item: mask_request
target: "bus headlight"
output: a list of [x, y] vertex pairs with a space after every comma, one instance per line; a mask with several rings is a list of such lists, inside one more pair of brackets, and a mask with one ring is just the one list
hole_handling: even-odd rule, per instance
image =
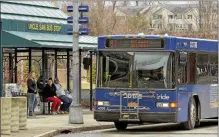
[[103, 106], [103, 101], [98, 101], [97, 104], [99, 106]]
[[161, 102], [157, 102], [156, 105], [156, 107], [161, 108], [177, 108], [178, 106], [178, 104], [174, 102], [165, 103]]
[[98, 101], [97, 104], [99, 106], [109, 106], [110, 104], [110, 102], [108, 101]]
[[156, 105], [156, 107], [161, 108], [169, 108], [169, 103], [165, 103], [157, 102]]

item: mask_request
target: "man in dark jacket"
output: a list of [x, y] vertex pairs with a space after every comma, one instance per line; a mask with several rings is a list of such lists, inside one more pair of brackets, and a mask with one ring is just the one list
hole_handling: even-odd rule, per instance
[[44, 89], [43, 88], [43, 92], [42, 94], [45, 101], [49, 101], [53, 102], [52, 105], [52, 114], [55, 115], [58, 113], [60, 113], [59, 110], [61, 104], [61, 100], [57, 97], [56, 92], [56, 88], [54, 84], [53, 83], [52, 78], [49, 78], [47, 83]]
[[[43, 75], [42, 75], [38, 78], [37, 82], [37, 86], [40, 92], [42, 92], [44, 88], [43, 79]], [[46, 85], [48, 80], [47, 79], [46, 77], [45, 79], [45, 85]]]
[[34, 72], [30, 72], [28, 78], [27, 83], [28, 91], [27, 89], [28, 97], [28, 104], [29, 116], [32, 116], [34, 113], [34, 111], [37, 105], [37, 95], [36, 97], [37, 91], [37, 84], [35, 78], [35, 74]]

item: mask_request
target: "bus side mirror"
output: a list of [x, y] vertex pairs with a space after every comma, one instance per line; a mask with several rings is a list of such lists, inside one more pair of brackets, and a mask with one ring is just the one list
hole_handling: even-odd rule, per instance
[[83, 60], [83, 65], [85, 70], [89, 70], [90, 62], [90, 58], [88, 57], [84, 57]]

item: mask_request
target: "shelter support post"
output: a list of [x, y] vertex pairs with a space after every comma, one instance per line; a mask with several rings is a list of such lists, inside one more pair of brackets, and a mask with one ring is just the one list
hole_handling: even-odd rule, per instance
[[[46, 50], [42, 49], [42, 70], [43, 84], [44, 88], [45, 86], [45, 77], [46, 79], [45, 72], [45, 51]], [[45, 114], [45, 103], [43, 103], [43, 114]]]
[[45, 75], [46, 76], [44, 77], [49, 78], [48, 75], [48, 70], [49, 72], [48, 67], [48, 56], [45, 51], [44, 49], [44, 58], [45, 56], [44, 60], [45, 70], [44, 69]]
[[32, 49], [30, 47], [28, 51], [28, 57], [29, 55], [28, 60], [28, 64], [29, 66], [28, 65], [29, 71], [30, 73], [32, 70]]
[[67, 51], [67, 89], [69, 92], [70, 88], [70, 57], [68, 49]]
[[18, 63], [17, 58], [17, 48], [15, 48], [15, 58], [14, 56], [15, 62], [15, 68], [14, 73], [15, 77], [14, 80], [15, 78], [15, 83], [17, 83], [17, 61]]
[[82, 61], [81, 56], [82, 49], [79, 49], [79, 103], [81, 103], [81, 65]]
[[12, 53], [9, 53], [9, 82], [12, 83], [14, 82], [13, 77], [13, 72], [14, 74], [13, 69], [14, 71], [13, 67], [14, 69], [13, 64], [13, 60]]
[[92, 72], [92, 62], [93, 58], [92, 60], [92, 54], [93, 54], [91, 50], [90, 52], [90, 109], [92, 112], [93, 102], [93, 85]]
[[58, 70], [57, 59], [57, 49], [55, 49], [55, 72], [54, 77], [57, 78], [58, 77], [57, 68]]

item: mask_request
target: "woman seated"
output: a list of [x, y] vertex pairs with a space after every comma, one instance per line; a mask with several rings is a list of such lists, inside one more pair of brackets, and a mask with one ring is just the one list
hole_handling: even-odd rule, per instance
[[43, 88], [43, 92], [42, 94], [45, 101], [49, 101], [53, 102], [52, 105], [52, 114], [55, 115], [58, 113], [60, 113], [59, 110], [61, 104], [61, 100], [57, 97], [56, 92], [56, 88], [54, 84], [53, 83], [52, 78], [49, 78], [47, 83], [44, 89]]
[[61, 113], [68, 113], [70, 105], [71, 105], [72, 101], [72, 99], [67, 96], [64, 90], [59, 82], [59, 80], [57, 77], [54, 81], [56, 88], [56, 93], [59, 98], [63, 103], [61, 106], [60, 111], [61, 109]]

